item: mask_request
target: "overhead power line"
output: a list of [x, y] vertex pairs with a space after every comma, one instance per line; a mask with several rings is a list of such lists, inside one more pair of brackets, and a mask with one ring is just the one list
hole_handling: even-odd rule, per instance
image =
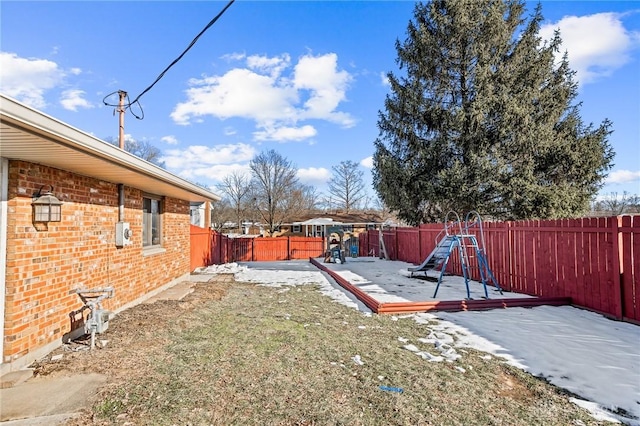
[[[146, 93], [153, 88], [156, 83], [164, 76], [169, 69], [182, 59], [185, 54], [190, 50], [197, 41], [209, 28], [215, 24], [218, 19], [222, 16], [235, 0], [230, 0], [227, 4], [194, 38], [183, 52], [164, 69], [153, 82], [152, 84], [145, 89], [132, 101], [125, 104], [124, 109], [129, 109], [134, 104], [139, 103], [139, 99]], [[103, 98], [103, 103], [108, 106], [116, 107], [119, 105], [113, 104], [109, 104], [106, 99], [119, 91], [111, 93]], [[140, 117], [133, 113], [134, 117], [141, 119], [145, 116], [141, 106], [140, 105], [140, 109], [142, 114]]]

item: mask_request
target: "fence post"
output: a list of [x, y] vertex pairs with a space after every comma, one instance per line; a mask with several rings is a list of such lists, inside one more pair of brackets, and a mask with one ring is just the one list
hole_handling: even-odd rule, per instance
[[216, 244], [215, 235], [212, 228], [207, 228], [207, 234], [209, 238], [209, 257], [211, 257], [211, 259], [209, 263], [212, 265], [216, 263], [216, 256], [215, 252], [218, 248], [218, 245]]
[[396, 227], [394, 227], [394, 238], [395, 242], [394, 246], [394, 256], [395, 258], [391, 260], [398, 260], [399, 256], [398, 255], [398, 228]]
[[505, 245], [507, 248], [507, 260], [506, 265], [507, 269], [506, 273], [508, 281], [508, 286], [509, 286], [508, 290], [511, 291], [513, 286], [513, 258], [512, 253], [513, 249], [512, 224], [511, 220], [506, 222], [507, 228], [505, 233], [507, 240], [507, 244]]
[[616, 216], [611, 218], [611, 236], [613, 245], [612, 252], [612, 259], [613, 299], [616, 304], [614, 312], [615, 318], [622, 321], [624, 314], [623, 287], [623, 281], [622, 276], [624, 273], [624, 265], [622, 249], [623, 245], [622, 240], [622, 234], [619, 229], [622, 224], [622, 216]]
[[422, 255], [421, 240], [421, 228], [419, 224], [417, 228], [418, 232], [418, 264], [423, 261]]

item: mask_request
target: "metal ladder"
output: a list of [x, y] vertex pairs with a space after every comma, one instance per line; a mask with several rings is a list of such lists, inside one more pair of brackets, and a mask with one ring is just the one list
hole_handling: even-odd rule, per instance
[[500, 293], [503, 296], [503, 290], [491, 270], [488, 263], [485, 249], [486, 245], [484, 237], [482, 222], [480, 215], [475, 211], [470, 211], [465, 218], [465, 229], [467, 234], [471, 234], [470, 229], [474, 227], [478, 227], [478, 233], [480, 237], [480, 243], [479, 245], [477, 239], [474, 246], [477, 259], [480, 277], [485, 290], [485, 295], [488, 299], [487, 287], [486, 289], [487, 283], [492, 283]]
[[[436, 247], [423, 263], [419, 267], [409, 268], [412, 277], [414, 272], [439, 269], [440, 273], [433, 297], [436, 297], [452, 252], [457, 249], [460, 259], [467, 295], [467, 300], [471, 298], [470, 294], [469, 281], [471, 275], [470, 270], [471, 265], [468, 251], [472, 250], [478, 261], [479, 272], [484, 291], [485, 298], [489, 299], [487, 283], [490, 282], [503, 294], [502, 290], [491, 270], [486, 259], [485, 243], [480, 215], [474, 211], [468, 213], [463, 224], [457, 212], [450, 211], [445, 218], [445, 228], [436, 238]], [[479, 231], [480, 241], [470, 230], [476, 226]]]

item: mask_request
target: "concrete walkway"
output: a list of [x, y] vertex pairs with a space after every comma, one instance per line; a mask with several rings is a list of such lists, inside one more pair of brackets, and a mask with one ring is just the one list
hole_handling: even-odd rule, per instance
[[37, 425], [41, 424], [54, 425], [69, 419], [86, 406], [89, 400], [106, 381], [106, 377], [98, 374], [87, 374], [64, 377], [38, 377], [32, 378], [21, 384], [13, 387], [0, 390], [0, 421], [4, 422], [12, 420], [6, 424], [19, 425]]

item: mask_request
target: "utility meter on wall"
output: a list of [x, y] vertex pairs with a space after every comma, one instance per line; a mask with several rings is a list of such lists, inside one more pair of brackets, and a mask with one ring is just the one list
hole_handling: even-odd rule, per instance
[[116, 246], [121, 247], [126, 246], [132, 244], [132, 232], [130, 228], [130, 224], [126, 222], [116, 222]]

